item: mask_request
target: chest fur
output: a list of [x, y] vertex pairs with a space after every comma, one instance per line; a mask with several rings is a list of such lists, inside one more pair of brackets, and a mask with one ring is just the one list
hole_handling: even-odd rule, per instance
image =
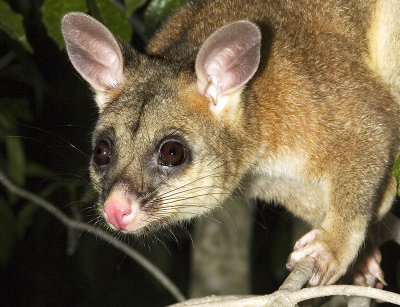
[[319, 225], [324, 217], [329, 200], [329, 192], [327, 180], [320, 178], [315, 178], [310, 174], [307, 173], [307, 159], [301, 154], [294, 152], [286, 152], [281, 155], [261, 160], [254, 168], [251, 174], [246, 180], [246, 185], [248, 189], [247, 195], [268, 202], [274, 202], [282, 205], [289, 211], [295, 215], [303, 219], [314, 226]]

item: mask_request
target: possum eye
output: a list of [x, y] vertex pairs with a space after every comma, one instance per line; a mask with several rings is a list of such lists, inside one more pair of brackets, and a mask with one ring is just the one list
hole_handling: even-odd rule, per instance
[[174, 166], [178, 166], [184, 162], [186, 157], [186, 151], [184, 145], [178, 141], [174, 140], [168, 140], [161, 144], [159, 151], [158, 160], [158, 164], [162, 165], [163, 166], [168, 166], [172, 167]]
[[111, 155], [111, 148], [110, 143], [104, 140], [102, 140], [98, 142], [94, 148], [93, 153], [93, 159], [96, 165], [102, 166], [110, 163]]

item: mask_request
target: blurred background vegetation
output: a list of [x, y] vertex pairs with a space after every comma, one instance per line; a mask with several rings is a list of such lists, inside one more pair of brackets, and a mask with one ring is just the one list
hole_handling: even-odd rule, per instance
[[[72, 11], [86, 12], [98, 19], [125, 42], [130, 42], [140, 51], [160, 24], [185, 0], [6, 0], [0, 0], [0, 167], [14, 183], [50, 201], [70, 216], [93, 224], [97, 219], [95, 204], [96, 196], [91, 189], [87, 169], [90, 153], [90, 132], [96, 121], [97, 110], [87, 85], [78, 76], [67, 59], [60, 31], [60, 20], [65, 13]], [[86, 306], [160, 306], [175, 302], [174, 298], [146, 271], [108, 243], [88, 234], [71, 232], [55, 218], [35, 205], [12, 194], [0, 186], [0, 305], [7, 306], [79, 305]], [[265, 294], [276, 290], [286, 275], [284, 264], [291, 248], [291, 240], [294, 230], [292, 217], [281, 209], [271, 206], [259, 205], [254, 215], [251, 256], [251, 293]], [[138, 240], [127, 236], [122, 238], [165, 272], [183, 292], [187, 294], [190, 279], [191, 227], [186, 230], [176, 229], [174, 235], [164, 234]], [[400, 247], [389, 243], [384, 246], [384, 267], [389, 290], [400, 292], [399, 262]]]

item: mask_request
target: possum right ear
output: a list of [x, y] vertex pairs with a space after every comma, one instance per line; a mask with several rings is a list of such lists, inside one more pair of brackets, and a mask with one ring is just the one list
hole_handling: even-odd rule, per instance
[[[107, 92], [119, 86], [123, 80], [123, 60], [121, 48], [111, 32], [101, 23], [92, 17], [82, 13], [74, 12], [63, 16], [61, 28], [69, 58], [74, 67], [79, 73], [91, 86], [95, 91], [98, 96], [102, 96]], [[104, 103], [101, 99], [97, 99], [100, 108], [102, 108]]]
[[218, 113], [225, 109], [234, 110], [237, 106], [237, 99], [233, 98], [237, 92], [241, 91], [249, 80], [253, 77], [258, 68], [260, 60], [261, 36], [260, 30], [256, 24], [248, 21], [241, 20], [226, 25], [214, 32], [203, 44], [198, 52], [195, 64], [195, 68], [197, 79], [197, 83], [199, 90], [202, 95], [211, 99], [212, 103], [212, 110]]

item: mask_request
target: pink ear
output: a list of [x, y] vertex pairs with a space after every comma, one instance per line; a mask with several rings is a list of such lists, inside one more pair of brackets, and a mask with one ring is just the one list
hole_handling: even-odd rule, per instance
[[123, 59], [120, 47], [118, 43], [110, 31], [103, 25], [95, 19], [83, 13], [69, 13], [62, 18], [62, 33], [65, 39], [66, 47], [70, 60], [75, 68], [79, 73], [93, 88], [96, 92], [104, 92], [119, 85], [123, 79]]
[[201, 47], [197, 55], [195, 67], [198, 87], [201, 94], [211, 98], [217, 105], [219, 96], [225, 96], [244, 86], [254, 75], [258, 67], [260, 58], [261, 32], [256, 24], [246, 21], [238, 21], [229, 24], [219, 29], [210, 36]]

